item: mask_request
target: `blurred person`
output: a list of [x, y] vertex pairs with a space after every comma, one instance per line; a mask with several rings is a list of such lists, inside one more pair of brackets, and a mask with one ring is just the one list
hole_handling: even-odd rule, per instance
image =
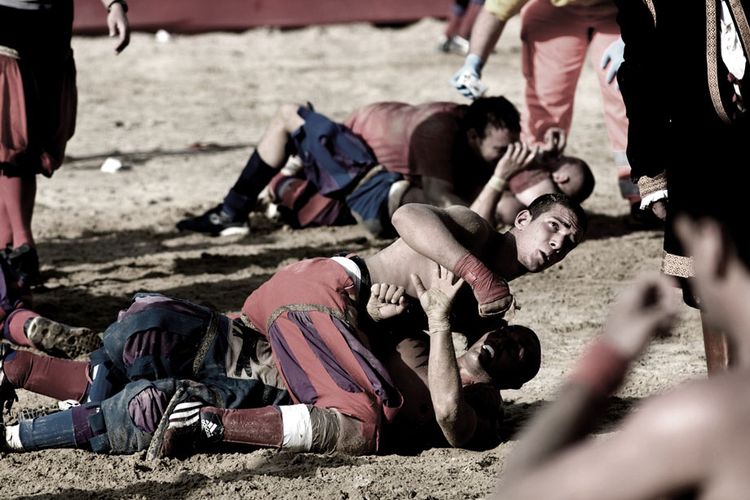
[[[74, 133], [77, 107], [76, 72], [71, 44], [73, 17], [73, 0], [0, 0], [0, 88], [4, 90], [0, 94], [0, 249], [15, 269], [23, 274], [30, 285], [41, 282], [38, 256], [32, 232], [32, 218], [36, 194], [36, 175], [41, 174], [49, 178], [63, 162], [66, 144]], [[123, 0], [101, 0], [107, 11], [107, 24], [110, 36], [116, 38], [115, 52], [119, 53], [127, 47], [130, 33], [127, 16], [127, 3]]]
[[750, 461], [750, 435], [745, 428], [750, 415], [750, 337], [747, 332], [750, 319], [746, 305], [750, 297], [750, 256], [744, 229], [730, 227], [710, 218], [692, 219], [683, 215], [676, 223], [676, 232], [683, 246], [694, 258], [695, 287], [705, 313], [710, 322], [726, 332], [737, 353], [737, 367], [706, 380], [689, 382], [639, 404], [608, 439], [587, 439], [609, 395], [616, 391], [630, 366], [653, 335], [667, 330], [676, 316], [677, 300], [671, 300], [673, 280], [663, 276], [642, 278], [626, 290], [612, 309], [601, 337], [592, 343], [560, 390], [558, 399], [535, 416], [524, 431], [511, 455], [495, 494], [495, 498], [532, 499], [543, 498], [614, 499], [691, 498], [720, 499], [745, 498], [750, 487], [746, 464]]
[[[748, 156], [746, 143], [750, 133], [750, 117], [743, 99], [748, 93], [747, 78], [750, 35], [747, 19], [748, 7], [746, 2], [716, 0], [687, 4], [655, 0], [647, 2], [618, 2], [620, 24], [625, 45], [625, 60], [617, 75], [630, 122], [627, 153], [642, 196], [642, 207], [651, 211], [666, 222], [662, 271], [679, 279], [683, 287], [685, 302], [694, 307], [700, 306], [691, 289], [694, 259], [683, 247], [673, 230], [674, 217], [683, 212], [696, 217], [711, 216], [728, 226], [743, 226], [737, 215], [744, 211], [745, 188], [739, 180], [737, 166], [745, 163]], [[726, 336], [704, 320], [704, 337], [709, 374], [725, 369], [733, 360]], [[671, 79], [679, 74], [680, 84], [674, 85], [663, 79]]]
[[469, 49], [469, 39], [473, 24], [485, 0], [454, 0], [451, 6], [448, 14], [443, 36], [438, 45], [438, 50], [447, 53], [453, 53], [461, 55], [466, 55]]
[[626, 153], [628, 122], [623, 102], [615, 81], [618, 68], [622, 61], [623, 43], [616, 20], [617, 9], [610, 0], [488, 0], [476, 20], [472, 33], [469, 52], [463, 65], [452, 77], [451, 84], [466, 97], [474, 100], [487, 92], [487, 87], [481, 80], [482, 70], [510, 18], [521, 11], [522, 66], [525, 83], [525, 97], [526, 107], [522, 122], [522, 141], [532, 144], [544, 142], [548, 134], [562, 132], [567, 135], [571, 126], [576, 88], [587, 53], [595, 67], [603, 102], [604, 119], [610, 143], [621, 196], [629, 203], [631, 222], [648, 226], [654, 222], [648, 213], [641, 210], [638, 189], [630, 179], [630, 169]]

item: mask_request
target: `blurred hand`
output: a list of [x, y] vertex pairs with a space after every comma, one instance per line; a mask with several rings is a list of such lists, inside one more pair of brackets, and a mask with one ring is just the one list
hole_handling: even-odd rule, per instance
[[615, 80], [619, 68], [624, 60], [624, 54], [625, 44], [621, 37], [614, 41], [604, 52], [602, 56], [600, 65], [602, 69], [608, 69], [606, 76], [607, 83], [610, 84]]
[[546, 157], [556, 158], [562, 155], [567, 143], [567, 138], [565, 130], [560, 127], [550, 127], [545, 131], [544, 138], [544, 143], [541, 148], [541, 150]]
[[667, 212], [667, 203], [665, 199], [662, 199], [652, 203], [650, 208], [656, 217], [663, 221], [666, 220]]
[[376, 322], [391, 318], [404, 312], [406, 307], [404, 294], [405, 292], [404, 287], [400, 287], [395, 285], [377, 283], [372, 285], [371, 290], [371, 294], [367, 304], [366, 309], [371, 318]]
[[655, 273], [641, 276], [630, 286], [623, 291], [611, 308], [605, 327], [603, 335], [623, 356], [630, 360], [634, 359], [641, 354], [650, 340], [656, 335], [666, 335], [670, 330], [676, 318], [679, 302], [674, 292], [675, 283], [672, 279], [660, 274]]
[[109, 37], [117, 37], [117, 44], [114, 51], [119, 54], [121, 52], [129, 45], [130, 37], [130, 29], [126, 13], [122, 5], [118, 3], [115, 3], [111, 5], [107, 18], [107, 24], [109, 32]]

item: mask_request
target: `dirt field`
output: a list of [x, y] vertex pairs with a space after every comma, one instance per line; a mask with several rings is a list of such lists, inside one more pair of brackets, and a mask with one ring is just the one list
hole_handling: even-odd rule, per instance
[[[53, 179], [40, 179], [34, 227], [47, 284], [35, 297], [39, 312], [70, 323], [104, 328], [135, 291], [148, 290], [213, 304], [221, 310], [237, 310], [246, 296], [281, 265], [309, 256], [329, 255], [342, 250], [375, 251], [389, 242], [370, 240], [358, 227], [293, 231], [254, 216], [251, 236], [219, 239], [177, 233], [173, 225], [181, 217], [216, 205], [233, 181], [279, 103], [312, 101], [318, 110], [340, 120], [355, 107], [379, 100], [427, 101], [461, 99], [447, 83], [462, 58], [434, 51], [442, 23], [427, 20], [404, 28], [386, 29], [363, 24], [284, 31], [270, 30], [171, 37], [170, 43], [158, 43], [152, 34], [135, 34], [130, 48], [115, 58], [111, 41], [105, 38], [75, 38], [80, 98], [78, 130], [68, 149], [69, 159]], [[247, 454], [200, 455], [184, 461], [145, 462], [141, 456], [111, 457], [69, 450], [0, 455], [0, 497], [53, 498], [394, 498], [482, 498], [490, 494], [514, 439], [484, 454], [439, 448], [411, 456], [392, 455], [360, 458], [311, 455], [292, 456], [265, 450]], [[659, 267], [661, 236], [657, 231], [633, 231], [626, 222], [627, 206], [619, 197], [600, 109], [600, 95], [589, 67], [580, 82], [569, 152], [584, 158], [593, 166], [598, 184], [585, 206], [592, 218], [589, 238], [558, 267], [514, 281], [511, 285], [522, 307], [514, 321], [535, 328], [543, 342], [543, 365], [538, 377], [520, 390], [504, 392], [511, 432], [551, 396], [585, 343], [596, 334], [615, 295], [639, 272]], [[674, 336], [654, 343], [614, 402], [606, 421], [615, 423], [635, 402], [705, 373], [698, 315], [686, 309]], [[484, 73], [490, 89], [523, 106], [518, 24], [512, 21]], [[98, 170], [104, 158], [113, 156], [122, 159], [129, 168], [111, 175]], [[21, 391], [19, 407], [35, 408], [50, 402]]]

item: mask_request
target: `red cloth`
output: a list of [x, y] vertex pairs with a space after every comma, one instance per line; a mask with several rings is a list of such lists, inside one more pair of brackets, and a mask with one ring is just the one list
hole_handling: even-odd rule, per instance
[[384, 367], [369, 351], [367, 338], [351, 324], [356, 321], [355, 302], [348, 296], [356, 294], [355, 285], [342, 266], [330, 259], [319, 258], [302, 261], [283, 268], [248, 297], [242, 311], [259, 331], [268, 337], [271, 343], [275, 362], [295, 403], [311, 404], [323, 408], [333, 408], [362, 422], [364, 437], [377, 447], [381, 423], [392, 421], [401, 406], [402, 398]]

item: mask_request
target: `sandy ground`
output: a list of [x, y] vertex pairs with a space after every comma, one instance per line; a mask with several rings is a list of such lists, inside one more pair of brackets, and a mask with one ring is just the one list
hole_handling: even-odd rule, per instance
[[[292, 231], [254, 216], [251, 236], [219, 239], [177, 233], [173, 224], [185, 214], [203, 211], [219, 201], [239, 171], [275, 109], [286, 101], [310, 101], [332, 118], [343, 118], [353, 108], [377, 100], [429, 101], [462, 99], [446, 82], [462, 58], [434, 51], [442, 23], [426, 20], [401, 29], [379, 28], [364, 24], [284, 31], [270, 30], [173, 37], [170, 43], [158, 43], [151, 34], [136, 34], [128, 51], [116, 57], [107, 38], [75, 38], [74, 43], [79, 70], [80, 105], [77, 132], [69, 147], [69, 159], [52, 180], [40, 179], [35, 228], [47, 286], [35, 296], [39, 312], [70, 323], [104, 328], [135, 291], [150, 290], [213, 304], [221, 310], [237, 310], [246, 296], [281, 265], [309, 256], [329, 255], [342, 250], [375, 251], [388, 243], [371, 240], [357, 227]], [[515, 441], [482, 453], [435, 448], [413, 456], [392, 455], [360, 458], [310, 455], [292, 456], [265, 450], [247, 454], [200, 455], [184, 461], [145, 462], [141, 456], [111, 457], [70, 450], [0, 456], [0, 497], [57, 498], [121, 497], [136, 498], [482, 498], [489, 494]], [[533, 327], [543, 340], [543, 366], [537, 378], [518, 391], [506, 391], [509, 429], [514, 430], [550, 397], [586, 342], [598, 332], [610, 302], [637, 273], [659, 267], [660, 232], [631, 230], [626, 222], [627, 206], [619, 197], [601, 113], [598, 87], [588, 67], [579, 86], [569, 152], [587, 159], [594, 169], [598, 186], [585, 206], [592, 216], [590, 237], [558, 267], [511, 283], [522, 308], [515, 321]], [[657, 341], [638, 365], [607, 416], [609, 423], [618, 421], [635, 402], [705, 373], [698, 315], [686, 309], [673, 337]], [[518, 25], [513, 21], [485, 72], [485, 80], [494, 91], [523, 106]], [[129, 168], [113, 175], [98, 171], [103, 160], [110, 156], [121, 158]], [[33, 408], [50, 402], [21, 391], [19, 407]]]

